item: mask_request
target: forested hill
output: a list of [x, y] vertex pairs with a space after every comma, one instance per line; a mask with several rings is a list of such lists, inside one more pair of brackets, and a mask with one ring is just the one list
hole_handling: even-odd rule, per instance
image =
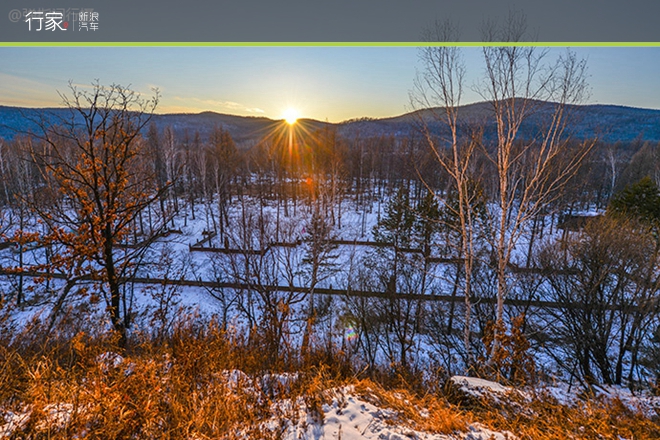
[[[575, 139], [597, 138], [605, 142], [628, 142], [633, 140], [660, 141], [660, 110], [647, 109], [610, 105], [587, 105], [569, 107], [570, 115], [567, 131]], [[228, 131], [239, 145], [256, 141], [273, 130], [283, 122], [263, 117], [248, 117], [216, 113], [208, 111], [196, 114], [156, 114], [152, 120], [160, 130], [170, 125], [178, 136], [183, 136], [187, 133], [191, 140], [198, 131], [202, 141], [207, 139], [212, 129], [219, 126]], [[444, 126], [433, 118], [433, 113], [441, 115], [440, 109], [407, 113], [399, 116], [379, 119], [363, 118], [341, 122], [336, 124], [307, 119], [300, 121], [309, 131], [327, 126], [336, 127], [339, 134], [346, 137], [393, 135], [399, 137], [408, 136], [418, 130], [421, 118], [425, 120], [434, 133], [441, 134]], [[38, 130], [38, 126], [34, 121], [44, 116], [47, 121], [56, 121], [68, 114], [69, 110], [60, 108], [38, 109], [0, 106], [0, 137], [10, 139], [18, 134]], [[494, 124], [488, 102], [464, 105], [459, 112], [462, 122], [476, 123], [483, 127], [486, 138], [494, 136]], [[551, 103], [536, 103], [535, 110], [522, 126], [521, 136], [531, 138], [555, 106]]]

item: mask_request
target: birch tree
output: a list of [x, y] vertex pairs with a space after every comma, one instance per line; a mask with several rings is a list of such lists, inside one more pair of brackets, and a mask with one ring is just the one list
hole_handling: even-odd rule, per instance
[[[484, 79], [475, 86], [480, 95], [490, 103], [496, 131], [495, 140], [484, 142], [482, 150], [496, 170], [496, 184], [492, 209], [492, 244], [495, 257], [497, 282], [496, 329], [503, 329], [504, 303], [511, 287], [507, 271], [517, 244], [527, 225], [543, 208], [557, 200], [566, 184], [576, 172], [593, 145], [593, 141], [572, 147], [566, 128], [574, 104], [582, 102], [587, 94], [586, 63], [569, 50], [551, 62], [548, 49], [516, 44], [524, 40], [526, 29], [524, 16], [513, 13], [502, 27], [487, 25], [484, 30], [485, 41], [503, 43], [496, 46], [489, 45], [482, 48], [485, 70]], [[490, 357], [499, 349], [498, 334], [495, 335]], [[530, 123], [526, 133], [522, 132], [523, 124], [533, 117], [537, 118], [534, 124]]]
[[[414, 107], [423, 111], [417, 112], [422, 130], [438, 164], [449, 176], [456, 191], [455, 215], [461, 236], [461, 251], [465, 276], [465, 346], [469, 350], [471, 306], [471, 277], [475, 256], [475, 216], [472, 207], [475, 203], [469, 190], [469, 184], [475, 177], [475, 164], [477, 157], [485, 157], [494, 171], [494, 187], [491, 192], [489, 232], [497, 281], [496, 329], [503, 328], [504, 303], [511, 287], [508, 277], [508, 268], [519, 240], [530, 221], [540, 214], [543, 208], [557, 200], [567, 182], [574, 176], [594, 142], [572, 145], [566, 129], [572, 105], [580, 102], [587, 96], [586, 63], [569, 50], [552, 61], [546, 49], [521, 45], [526, 33], [525, 17], [512, 12], [503, 27], [491, 23], [484, 26], [484, 40], [495, 44], [483, 46], [484, 74], [472, 88], [491, 105], [488, 119], [475, 124], [467, 124], [468, 118], [461, 116], [466, 67], [460, 49], [449, 45], [432, 46], [421, 50], [422, 71], [418, 74], [411, 98]], [[431, 41], [449, 42], [458, 40], [457, 29], [449, 23], [435, 25], [426, 37]], [[442, 123], [445, 129], [440, 137], [433, 134], [432, 124]], [[490, 358], [499, 348], [498, 337], [495, 333]], [[494, 135], [486, 132], [494, 126]]]
[[[465, 278], [463, 289], [465, 301], [464, 344], [469, 363], [472, 306], [472, 272], [474, 264], [474, 235], [473, 197], [468, 190], [474, 153], [476, 145], [473, 138], [464, 135], [463, 131], [466, 127], [460, 123], [459, 115], [461, 102], [463, 95], [466, 68], [460, 48], [452, 46], [432, 46], [421, 49], [420, 58], [423, 64], [423, 70], [419, 72], [410, 96], [413, 107], [423, 110], [418, 113], [420, 125], [435, 160], [449, 176], [456, 191], [457, 203], [450, 207], [457, 221], [457, 227], [460, 238], [459, 250], [463, 263], [463, 270]], [[458, 30], [449, 22], [443, 22], [429, 30], [426, 37], [428, 41], [448, 42], [457, 40]], [[439, 138], [434, 136], [430, 126], [430, 122], [441, 122], [446, 128], [446, 135]]]

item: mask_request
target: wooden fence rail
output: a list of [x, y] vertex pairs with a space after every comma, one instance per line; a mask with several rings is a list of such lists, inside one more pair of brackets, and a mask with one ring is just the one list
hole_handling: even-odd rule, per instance
[[[122, 281], [140, 284], [157, 285], [168, 285], [194, 287], [202, 287], [212, 289], [225, 289], [301, 293], [311, 293], [310, 288], [302, 286], [264, 285], [248, 283], [232, 282], [224, 282], [184, 279], [167, 279], [144, 277], [134, 277]], [[377, 291], [356, 290], [351, 288], [339, 289], [317, 287], [312, 291], [316, 294], [355, 297], [426, 301], [437, 301], [451, 303], [465, 303], [465, 297], [457, 295], [421, 294], [396, 292], [388, 293]], [[585, 309], [585, 304], [575, 302], [571, 303], [562, 303], [550, 301], [510, 298], [505, 298], [505, 305], [520, 307], [529, 307], [545, 309]], [[0, 270], [0, 275], [13, 276], [23, 276], [39, 278], [66, 279], [65, 274], [25, 271], [21, 272]], [[601, 307], [607, 310], [623, 311], [627, 313], [638, 311], [643, 306], [631, 305], [619, 305], [609, 304]], [[498, 299], [491, 297], [472, 296], [471, 304], [496, 304]], [[92, 281], [89, 276], [86, 281]]]

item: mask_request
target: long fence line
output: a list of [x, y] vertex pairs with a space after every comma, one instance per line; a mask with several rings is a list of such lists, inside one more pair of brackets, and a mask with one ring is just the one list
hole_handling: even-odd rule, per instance
[[[292, 242], [271, 242], [266, 247], [259, 249], [244, 249], [225, 247], [204, 246], [204, 244], [210, 241], [216, 234], [210, 234], [209, 236], [193, 244], [188, 245], [190, 252], [195, 252], [218, 253], [228, 255], [264, 255], [275, 247], [287, 247], [292, 248], [302, 245], [303, 241], [299, 240]], [[424, 250], [417, 248], [402, 248], [389, 243], [376, 242], [372, 241], [348, 240], [329, 240], [328, 242], [333, 245], [341, 245], [370, 247], [393, 248], [396, 252], [424, 254]], [[539, 274], [548, 273], [570, 275], [575, 273], [575, 271], [569, 270], [553, 270], [534, 267], [521, 267], [509, 261], [508, 266], [509, 270], [514, 273], [531, 274]], [[458, 264], [463, 263], [464, 259], [455, 257], [451, 258], [430, 256], [426, 256], [425, 261], [429, 263], [438, 264]]]
[[[312, 293], [310, 287], [274, 285], [264, 285], [251, 283], [229, 282], [223, 282], [183, 279], [169, 279], [145, 277], [133, 277], [122, 281], [131, 283], [153, 285], [164, 285], [191, 287], [202, 287], [210, 289], [225, 289], [301, 293]], [[465, 303], [465, 297], [460, 295], [419, 294], [413, 293], [389, 292], [346, 289], [338, 289], [317, 287], [313, 289], [313, 294], [371, 298], [428, 301], [435, 301], [451, 303]], [[512, 298], [506, 298], [503, 303], [508, 306], [525, 307], [531, 307], [545, 309], [583, 309], [586, 305], [577, 302], [563, 303], [548, 301]], [[36, 278], [67, 279], [66, 274], [26, 271], [20, 272], [0, 270], [0, 275], [13, 276], [24, 276]], [[607, 304], [599, 307], [607, 310], [622, 311], [630, 313], [640, 310], [640, 306], [632, 305], [626, 306]], [[473, 296], [470, 304], [497, 304], [497, 298], [490, 297]], [[82, 280], [90, 281], [92, 277], [83, 277]]]
[[[216, 235], [211, 233], [209, 236], [193, 244], [188, 245], [190, 252], [197, 252], [218, 253], [230, 255], [232, 254], [253, 255], [263, 255], [271, 250], [275, 247], [287, 247], [291, 248], [301, 246], [303, 242], [301, 239], [293, 242], [272, 242], [262, 249], [244, 249], [224, 247], [204, 246], [208, 242]], [[385, 243], [372, 241], [350, 240], [329, 240], [328, 243], [339, 246], [339, 245], [392, 248], [398, 252], [423, 254], [423, 250], [416, 248], [405, 248], [397, 247], [389, 243]], [[430, 263], [445, 264], [455, 264], [460, 263], [464, 260], [460, 258], [453, 258], [433, 257], [429, 256], [425, 259]]]

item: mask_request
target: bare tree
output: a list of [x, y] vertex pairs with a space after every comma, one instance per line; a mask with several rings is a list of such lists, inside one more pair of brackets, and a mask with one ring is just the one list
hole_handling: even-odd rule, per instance
[[[465, 278], [463, 292], [465, 299], [464, 345], [469, 360], [470, 358], [472, 275], [475, 251], [474, 232], [474, 198], [468, 189], [472, 178], [473, 158], [476, 145], [474, 139], [462, 132], [465, 127], [460, 124], [459, 113], [463, 91], [466, 69], [460, 48], [452, 46], [441, 45], [422, 48], [420, 55], [424, 68], [418, 75], [410, 96], [413, 107], [423, 110], [417, 112], [423, 133], [435, 159], [449, 176], [456, 191], [457, 201], [453, 206], [445, 205], [453, 210], [454, 217], [458, 220], [457, 229], [460, 236], [460, 255], [463, 261], [463, 270]], [[426, 40], [444, 42], [457, 41], [458, 29], [448, 22], [438, 23], [426, 33]], [[430, 127], [430, 122], [440, 121], [447, 127], [448, 135], [437, 139]]]
[[628, 379], [632, 381], [641, 345], [648, 336], [660, 310], [657, 295], [660, 284], [658, 261], [657, 243], [648, 225], [635, 219], [619, 218], [608, 215], [588, 222], [583, 232], [571, 234], [566, 242], [549, 244], [542, 249], [539, 259], [544, 269], [548, 297], [563, 307], [552, 314], [559, 324], [553, 327], [552, 333], [558, 340], [560, 353], [564, 350], [565, 358], [574, 361], [574, 365], [561, 359], [569, 370], [573, 370], [588, 383], [602, 382], [622, 384], [624, 364], [629, 366]]
[[[485, 77], [476, 89], [491, 105], [496, 131], [495, 140], [484, 144], [483, 151], [495, 168], [497, 180], [494, 200], [492, 237], [497, 275], [496, 329], [503, 324], [504, 302], [510, 289], [507, 271], [515, 248], [528, 223], [544, 208], [559, 197], [564, 186], [575, 173], [592, 146], [593, 141], [571, 149], [566, 131], [571, 105], [582, 101], [587, 91], [586, 78], [586, 63], [569, 50], [554, 62], [547, 61], [548, 51], [532, 46], [519, 46], [526, 32], [525, 19], [521, 14], [512, 13], [503, 27], [488, 25], [484, 28], [485, 40], [504, 43], [496, 46], [484, 46]], [[532, 135], [522, 133], [523, 124], [533, 116], [540, 117], [539, 129]], [[495, 334], [490, 357], [498, 350], [497, 334]]]
[[[484, 76], [474, 88], [491, 106], [490, 120], [494, 122], [495, 134], [485, 133], [489, 123], [485, 121], [477, 129], [467, 126], [459, 115], [465, 72], [465, 66], [458, 48], [442, 45], [423, 49], [421, 56], [425, 68], [418, 76], [411, 98], [414, 106], [425, 110], [418, 113], [425, 134], [437, 161], [450, 177], [458, 198], [456, 217], [459, 221], [462, 238], [462, 255], [464, 259], [466, 310], [465, 345], [469, 348], [469, 330], [471, 283], [470, 275], [473, 267], [475, 226], [468, 182], [474, 178], [474, 164], [477, 153], [485, 157], [493, 166], [495, 173], [490, 231], [497, 276], [496, 328], [502, 328], [505, 299], [509, 291], [508, 268], [518, 241], [530, 222], [542, 212], [543, 208], [558, 199], [562, 189], [578, 169], [593, 143], [571, 146], [566, 130], [567, 120], [573, 104], [584, 99], [586, 92], [586, 63], [569, 50], [553, 62], [548, 61], [548, 50], [519, 45], [526, 33], [525, 16], [513, 12], [501, 28], [489, 22], [484, 28], [485, 41], [499, 43], [483, 47]], [[437, 25], [427, 36], [434, 41], [456, 41], [457, 29], [448, 23]], [[438, 139], [433, 136], [429, 121], [443, 121], [448, 134]], [[495, 333], [491, 356], [499, 349]]]
[[211, 173], [218, 199], [218, 223], [220, 236], [220, 240], [224, 242], [225, 236], [225, 231], [229, 223], [229, 204], [231, 200], [230, 184], [232, 177], [236, 174], [237, 150], [233, 140], [228, 131], [224, 130], [220, 127], [216, 127], [211, 134], [209, 142], [209, 157], [208, 161], [211, 167]]
[[16, 281], [16, 302], [18, 306], [25, 300], [24, 277], [22, 270], [26, 262], [27, 244], [35, 237], [29, 230], [37, 227], [31, 207], [35, 202], [39, 180], [38, 171], [33, 163], [29, 158], [29, 153], [32, 146], [31, 138], [17, 138], [5, 146], [0, 143], [0, 173], [2, 177], [3, 196], [7, 209], [3, 209], [0, 215], [0, 230], [3, 236], [6, 234], [11, 236], [11, 240], [15, 246], [15, 267], [13, 271], [17, 272]]
[[158, 236], [159, 228], [152, 229], [140, 246], [125, 246], [135, 227], [137, 216], [159, 198], [164, 188], [158, 188], [156, 177], [144, 159], [145, 151], [140, 134], [149, 121], [158, 101], [158, 94], [147, 101], [135, 92], [119, 85], [102, 86], [97, 83], [88, 91], [71, 86], [70, 96], [62, 96], [69, 115], [58, 125], [42, 125], [43, 133], [40, 137], [42, 148], [34, 148], [32, 152], [34, 160], [41, 168], [46, 186], [57, 195], [49, 206], [35, 206], [41, 219], [48, 227], [48, 231], [39, 239], [44, 243], [57, 243], [62, 251], [53, 258], [50, 265], [70, 275], [56, 303], [61, 303], [79, 280], [92, 279], [106, 301], [108, 314], [113, 327], [120, 335], [120, 343], [125, 342], [127, 328], [130, 324], [130, 312], [123, 287], [132, 274], [150, 243]]

